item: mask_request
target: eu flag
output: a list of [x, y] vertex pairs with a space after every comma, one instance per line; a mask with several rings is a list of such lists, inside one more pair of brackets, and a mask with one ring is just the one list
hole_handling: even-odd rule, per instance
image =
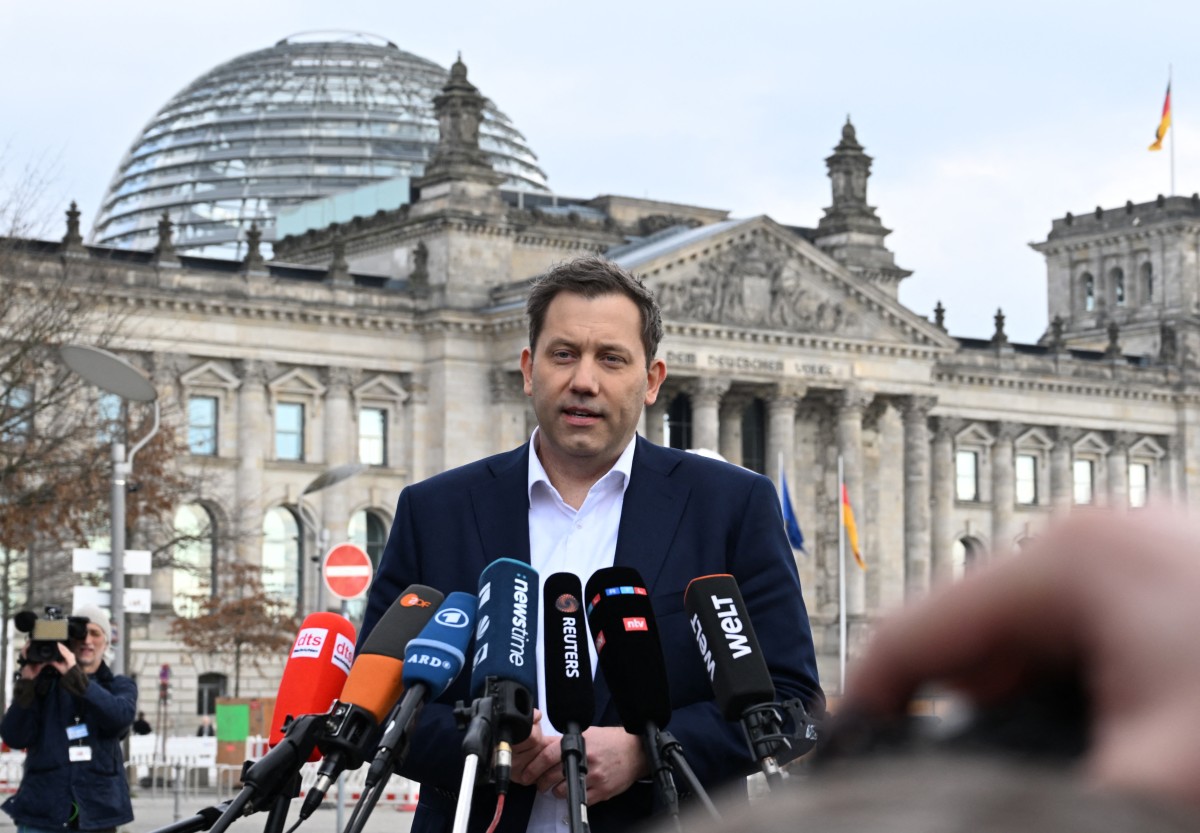
[[782, 499], [782, 511], [786, 533], [792, 548], [805, 552], [804, 545], [804, 539], [792, 503], [785, 476], [781, 471]]

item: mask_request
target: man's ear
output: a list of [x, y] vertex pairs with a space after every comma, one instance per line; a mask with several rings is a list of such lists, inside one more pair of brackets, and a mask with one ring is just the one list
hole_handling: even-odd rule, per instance
[[520, 361], [520, 367], [523, 377], [523, 385], [524, 393], [528, 396], [532, 396], [532, 367], [533, 359], [531, 349], [527, 347], [522, 350]]
[[647, 390], [644, 402], [646, 406], [652, 405], [656, 400], [662, 384], [665, 380], [667, 375], [666, 363], [662, 359], [656, 358], [651, 361], [647, 374]]

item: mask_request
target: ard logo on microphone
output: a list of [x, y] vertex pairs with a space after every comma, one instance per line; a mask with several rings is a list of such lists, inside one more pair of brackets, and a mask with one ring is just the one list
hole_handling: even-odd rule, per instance
[[449, 608], [438, 611], [434, 618], [437, 623], [447, 627], [456, 628], [466, 627], [470, 624], [470, 620], [467, 614], [463, 610], [456, 608]]

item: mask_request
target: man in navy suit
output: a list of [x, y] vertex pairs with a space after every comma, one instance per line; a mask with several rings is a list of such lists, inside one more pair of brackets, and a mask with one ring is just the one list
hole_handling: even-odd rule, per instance
[[[737, 579], [781, 700], [797, 696], [819, 711], [822, 703], [809, 624], [774, 488], [767, 478], [729, 464], [655, 445], [635, 435], [643, 408], [654, 403], [667, 372], [656, 352], [662, 336], [661, 314], [652, 294], [634, 276], [600, 258], [584, 258], [558, 266], [535, 281], [528, 300], [529, 344], [520, 357], [526, 395], [531, 397], [539, 425], [525, 446], [444, 473], [405, 488], [371, 594], [359, 642], [405, 587], [418, 582], [446, 591], [476, 592], [480, 571], [498, 557], [529, 561], [543, 578], [557, 571], [573, 571], [585, 582], [595, 570], [615, 564], [637, 568], [646, 583], [663, 640], [673, 712], [669, 726], [701, 781], [711, 789], [754, 770], [741, 730], [720, 717], [683, 608], [684, 589], [695, 576], [730, 572]], [[653, 813], [654, 799], [641, 739], [623, 732], [601, 674], [596, 675], [596, 717], [587, 733], [589, 826], [596, 833], [624, 830]], [[449, 831], [462, 770], [461, 733], [455, 727], [449, 703], [468, 699], [466, 671], [442, 699], [424, 710], [402, 773], [423, 783], [413, 831]], [[498, 830], [565, 831], [565, 793], [558, 739], [543, 716], [528, 740], [514, 748], [511, 792]], [[492, 815], [496, 797], [477, 789], [471, 828], [482, 830]]]

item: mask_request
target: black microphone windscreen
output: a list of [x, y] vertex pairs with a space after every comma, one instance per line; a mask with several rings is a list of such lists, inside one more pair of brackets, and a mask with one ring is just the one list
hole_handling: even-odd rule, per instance
[[543, 591], [544, 641], [544, 663], [546, 687], [546, 712], [551, 723], [561, 733], [566, 734], [571, 723], [575, 724], [579, 732], [591, 726], [594, 709], [594, 694], [587, 631], [583, 610], [583, 590], [579, 577], [571, 573], [560, 572], [550, 575], [546, 580]]
[[431, 587], [413, 584], [409, 586], [391, 605], [365, 639], [339, 697], [340, 703], [357, 705], [369, 711], [378, 723], [382, 722], [403, 693], [403, 666], [406, 648], [410, 640], [417, 636], [434, 615], [445, 594]]
[[480, 575], [477, 628], [475, 638], [476, 648], [471, 677], [472, 697], [480, 697], [485, 688], [485, 682], [488, 677], [514, 682], [522, 686], [535, 697], [538, 690], [536, 640], [539, 599], [538, 595], [539, 575], [529, 564], [502, 557], [488, 565]]
[[585, 595], [587, 616], [600, 665], [623, 726], [629, 733], [642, 734], [650, 721], [660, 728], [667, 726], [671, 712], [666, 669], [654, 614], [647, 590], [638, 571], [628, 567], [611, 567], [599, 570], [588, 580]]
[[748, 707], [775, 702], [775, 688], [736, 581], [732, 575], [722, 574], [695, 578], [685, 590], [685, 606], [706, 672], [711, 681], [717, 705], [727, 720], [739, 720]]

